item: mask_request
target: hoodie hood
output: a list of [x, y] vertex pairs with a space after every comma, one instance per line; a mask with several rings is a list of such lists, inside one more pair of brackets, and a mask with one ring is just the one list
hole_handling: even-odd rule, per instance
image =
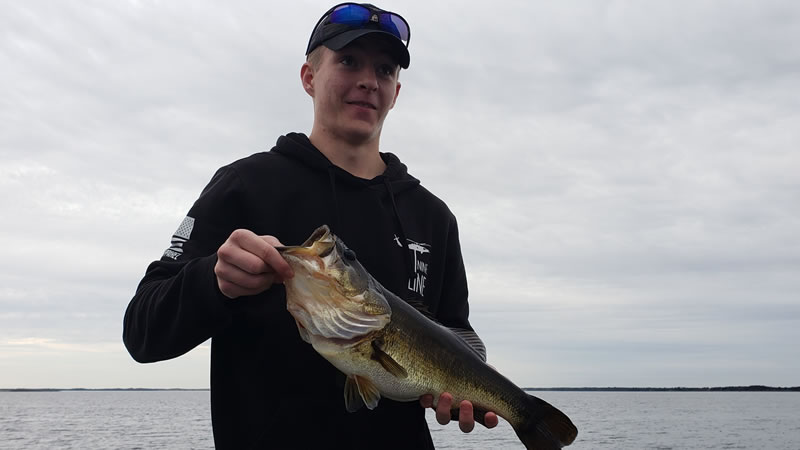
[[328, 173], [333, 173], [337, 183], [366, 187], [389, 184], [391, 191], [395, 194], [414, 188], [419, 185], [420, 181], [408, 173], [406, 165], [401, 162], [397, 156], [391, 153], [380, 153], [381, 158], [387, 166], [383, 174], [369, 180], [357, 177], [335, 165], [318, 149], [313, 145], [305, 134], [299, 133], [290, 133], [284, 136], [279, 137], [273, 151], [292, 159], [300, 162], [312, 169]]

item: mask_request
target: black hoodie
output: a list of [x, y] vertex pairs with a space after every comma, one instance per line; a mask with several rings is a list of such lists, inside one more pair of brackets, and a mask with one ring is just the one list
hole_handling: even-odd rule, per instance
[[304, 135], [292, 133], [279, 138], [273, 150], [256, 154], [219, 169], [188, 213], [162, 258], [150, 265], [125, 313], [123, 339], [132, 357], [139, 362], [153, 362], [178, 357], [211, 338], [211, 411], [216, 448], [366, 448], [433, 448], [422, 408], [418, 402], [399, 403], [383, 398], [376, 409], [347, 413], [343, 398], [344, 376], [299, 338], [294, 320], [287, 312], [283, 285], [275, 285], [262, 294], [230, 300], [220, 293], [213, 270], [217, 259], [216, 251], [236, 228], [248, 229], [259, 235], [273, 235], [286, 245], [301, 244], [319, 225], [326, 224], [356, 252], [363, 266], [387, 288], [402, 298], [422, 300], [441, 323], [447, 326], [471, 330], [468, 320], [467, 285], [455, 218], [445, 204], [420, 185], [393, 153], [380, 154], [387, 166], [383, 174], [371, 180], [360, 179], [333, 165]]

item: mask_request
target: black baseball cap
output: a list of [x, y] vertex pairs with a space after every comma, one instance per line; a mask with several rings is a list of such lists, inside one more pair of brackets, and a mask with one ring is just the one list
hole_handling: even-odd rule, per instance
[[321, 44], [334, 51], [340, 50], [355, 40], [363, 36], [372, 35], [381, 36], [388, 45], [388, 50], [402, 68], [407, 69], [410, 62], [410, 57], [407, 46], [410, 40], [410, 29], [407, 22], [398, 14], [383, 10], [371, 4], [363, 3], [343, 3], [333, 7], [322, 15], [312, 32], [306, 52], [306, 56]]

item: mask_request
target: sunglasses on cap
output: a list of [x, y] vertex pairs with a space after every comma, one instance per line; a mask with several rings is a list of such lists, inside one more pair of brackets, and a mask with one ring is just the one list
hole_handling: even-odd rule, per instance
[[322, 16], [313, 29], [307, 50], [307, 54], [311, 50], [312, 43], [319, 27], [334, 24], [343, 25], [357, 29], [364, 28], [375, 28], [391, 34], [400, 40], [407, 48], [410, 40], [410, 29], [406, 20], [401, 16], [395, 13], [378, 9], [372, 5], [352, 3], [342, 3], [331, 8]]

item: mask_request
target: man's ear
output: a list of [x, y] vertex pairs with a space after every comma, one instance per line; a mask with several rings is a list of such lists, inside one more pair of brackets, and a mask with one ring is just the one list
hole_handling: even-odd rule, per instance
[[314, 71], [309, 62], [305, 62], [301, 67], [300, 73], [301, 81], [303, 88], [313, 99], [314, 95], [313, 81], [314, 79]]
[[391, 110], [394, 106], [399, 95], [399, 93], [401, 88], [401, 84], [398, 80], [396, 87], [396, 91], [390, 108]]

